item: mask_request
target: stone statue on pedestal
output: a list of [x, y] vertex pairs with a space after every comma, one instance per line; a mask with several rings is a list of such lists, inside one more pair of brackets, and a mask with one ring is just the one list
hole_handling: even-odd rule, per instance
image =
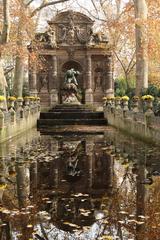
[[80, 98], [78, 92], [79, 94], [78, 83], [76, 78], [80, 73], [80, 72], [75, 70], [72, 68], [68, 70], [67, 70], [65, 74], [64, 87], [63, 85], [62, 94], [62, 102], [66, 104], [81, 104], [80, 102]]

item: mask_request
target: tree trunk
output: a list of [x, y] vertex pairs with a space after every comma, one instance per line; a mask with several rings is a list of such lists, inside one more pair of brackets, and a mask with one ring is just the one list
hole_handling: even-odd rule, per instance
[[10, 19], [9, 8], [10, 0], [3, 0], [3, 28], [1, 38], [1, 42], [2, 44], [7, 43], [9, 39], [10, 23]]
[[22, 56], [17, 56], [16, 59], [15, 71], [14, 80], [14, 84], [13, 91], [15, 96], [18, 97], [22, 97], [23, 90], [24, 74], [24, 60]]
[[[20, 15], [19, 18], [17, 40], [17, 47], [18, 49], [16, 59], [15, 69], [14, 80], [13, 91], [15, 96], [18, 97], [22, 97], [23, 88], [24, 78], [24, 65], [25, 59], [24, 54], [23, 52], [25, 48], [24, 44], [24, 40], [23, 37], [25, 29], [24, 30], [23, 16]], [[21, 13], [25, 10], [22, 3], [21, 8]], [[20, 50], [21, 48], [21, 52]]]
[[[1, 45], [5, 45], [8, 41], [9, 40], [10, 24], [10, 14], [9, 10], [10, 0], [3, 0], [3, 24], [2, 33], [0, 39], [0, 43]], [[4, 73], [3, 65], [3, 61], [1, 53], [0, 54], [0, 95], [2, 95], [6, 96], [6, 89], [7, 85], [6, 80]], [[7, 105], [5, 100], [5, 107], [7, 111]]]
[[136, 94], [139, 95], [140, 95], [142, 89], [146, 89], [148, 86], [148, 44], [147, 27], [146, 23], [148, 14], [148, 10], [146, 0], [134, 0], [135, 10], [135, 16], [136, 22], [135, 26], [136, 44]]

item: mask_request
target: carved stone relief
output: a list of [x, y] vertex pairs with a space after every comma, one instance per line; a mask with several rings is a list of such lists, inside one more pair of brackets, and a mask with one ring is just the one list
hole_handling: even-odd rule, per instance
[[57, 27], [57, 41], [60, 43], [66, 43], [70, 45], [72, 45], [75, 43], [85, 43], [89, 41], [92, 33], [91, 27], [92, 29], [92, 23], [90, 22], [87, 23], [85, 18], [84, 18], [78, 14], [78, 15], [75, 13], [71, 11], [70, 10], [68, 16], [62, 16], [65, 18], [62, 18], [61, 23], [56, 23]]

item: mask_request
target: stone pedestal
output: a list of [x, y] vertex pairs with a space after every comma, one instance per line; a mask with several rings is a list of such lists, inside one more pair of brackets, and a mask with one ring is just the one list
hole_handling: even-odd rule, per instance
[[52, 107], [58, 103], [58, 90], [56, 89], [52, 89], [50, 92], [50, 106]]
[[86, 89], [85, 94], [85, 103], [88, 104], [92, 104], [93, 102], [93, 90], [91, 89]]
[[45, 107], [51, 106], [50, 105], [50, 99], [48, 91], [48, 89], [44, 88], [42, 88], [39, 94], [40, 99], [44, 99], [43, 100], [41, 103], [42, 108]]
[[113, 97], [114, 95], [114, 90], [112, 89], [108, 89], [105, 91], [105, 95], [108, 97]]
[[35, 88], [34, 90], [30, 90], [30, 95], [33, 96], [37, 96], [38, 92]]

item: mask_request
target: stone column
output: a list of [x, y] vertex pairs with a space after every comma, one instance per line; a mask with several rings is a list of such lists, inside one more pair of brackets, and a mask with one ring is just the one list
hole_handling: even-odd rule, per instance
[[93, 97], [92, 82], [92, 63], [91, 56], [89, 55], [87, 56], [86, 65], [86, 84], [85, 99], [85, 103], [88, 104], [92, 104], [93, 102]]
[[110, 96], [109, 97], [114, 95], [114, 91], [113, 86], [114, 88], [113, 84], [112, 69], [112, 56], [108, 56], [106, 60], [106, 72], [105, 81], [104, 85], [105, 91], [106, 96]]
[[57, 58], [54, 54], [54, 56], [52, 56], [52, 60], [51, 73], [51, 82], [50, 97], [50, 105], [51, 107], [58, 103], [58, 97], [57, 82]]
[[38, 94], [37, 89], [37, 69], [36, 62], [32, 62], [32, 64], [31, 68], [29, 81], [30, 89], [30, 95], [33, 96], [37, 96], [37, 92]]

